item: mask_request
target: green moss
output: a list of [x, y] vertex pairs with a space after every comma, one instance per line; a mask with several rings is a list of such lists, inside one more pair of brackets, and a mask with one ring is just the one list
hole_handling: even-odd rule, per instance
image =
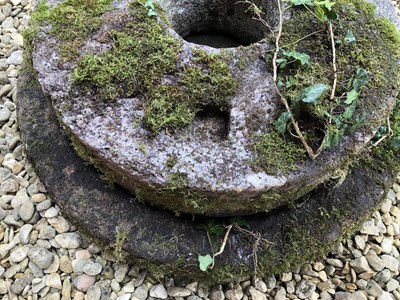
[[400, 138], [400, 99], [399, 99], [390, 119], [390, 126], [392, 131], [392, 135], [381, 142], [377, 147], [373, 148], [372, 152], [371, 157], [365, 159], [364, 163], [371, 166], [370, 159], [374, 158], [378, 160], [378, 164], [375, 166], [381, 170], [387, 169], [388, 167], [392, 169], [394, 174], [400, 172], [400, 164], [399, 166], [400, 152], [399, 144]]
[[48, 11], [46, 19], [51, 26], [50, 34], [55, 36], [61, 41], [59, 48], [61, 57], [65, 60], [71, 60], [79, 55], [79, 49], [82, 45], [83, 41], [91, 34], [100, 28], [103, 21], [102, 16], [109, 8], [113, 0], [66, 0]]
[[126, 254], [123, 250], [123, 246], [125, 242], [127, 237], [127, 233], [125, 231], [118, 229], [115, 236], [115, 242], [113, 246], [114, 249], [113, 252], [114, 255], [118, 261], [124, 261], [126, 256]]
[[254, 146], [254, 152], [256, 153], [256, 157], [254, 163], [255, 166], [261, 168], [271, 174], [275, 174], [279, 172], [285, 172], [296, 169], [297, 165], [305, 158], [305, 150], [297, 144], [289, 140], [287, 140], [281, 135], [274, 131], [256, 136]]
[[83, 160], [89, 164], [94, 166], [99, 173], [101, 179], [108, 183], [109, 187], [112, 188], [114, 187], [114, 182], [116, 182], [115, 173], [112, 171], [107, 167], [96, 159], [81, 142], [81, 141], [76, 138], [75, 136], [70, 133], [69, 132], [69, 136], [72, 144], [76, 152]]
[[145, 102], [145, 111], [144, 122], [154, 133], [163, 128], [171, 128], [176, 129], [191, 123], [198, 112], [207, 105], [211, 105], [223, 110], [228, 108], [227, 98], [236, 91], [237, 83], [230, 71], [226, 60], [222, 55], [208, 54], [201, 51], [194, 51], [191, 64], [185, 67], [178, 65], [181, 43], [176, 39], [168, 34], [156, 18], [147, 17], [147, 10], [139, 3], [133, 2], [130, 9], [130, 16], [122, 31], [112, 31], [109, 36], [113, 46], [112, 50], [100, 55], [89, 55], [79, 60], [78, 65], [73, 74], [73, 79], [76, 85], [94, 88], [103, 100], [112, 100], [119, 97], [129, 97], [143, 95]]
[[[33, 48], [32, 43], [42, 24], [48, 17], [49, 13], [48, 7], [45, 0], [41, 0], [38, 5], [36, 9], [31, 16], [29, 28], [23, 31], [24, 44], [25, 46], [24, 57], [25, 61], [31, 61], [31, 55]], [[31, 63], [25, 65], [31, 67]]]

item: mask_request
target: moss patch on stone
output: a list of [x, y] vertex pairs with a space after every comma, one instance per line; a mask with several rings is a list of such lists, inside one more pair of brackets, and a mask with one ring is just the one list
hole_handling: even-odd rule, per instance
[[254, 162], [255, 168], [260, 168], [266, 171], [270, 174], [274, 174], [278, 172], [282, 172], [284, 173], [288, 171], [295, 170], [299, 162], [305, 158], [305, 150], [297, 144], [274, 131], [270, 133], [262, 134], [255, 137], [254, 151], [257, 154]]
[[73, 75], [73, 79], [76, 85], [94, 88], [103, 100], [111, 100], [121, 97], [127, 97], [140, 96], [144, 98], [145, 111], [144, 122], [152, 131], [156, 132], [163, 128], [170, 128], [177, 129], [192, 122], [197, 112], [201, 111], [206, 106], [210, 105], [222, 110], [228, 109], [227, 98], [235, 93], [237, 82], [228, 67], [227, 59], [219, 54], [211, 54], [201, 51], [194, 51], [192, 56], [191, 63], [186, 66], [178, 66], [178, 59], [180, 54], [181, 42], [167, 33], [158, 19], [147, 15], [146, 9], [138, 2], [133, 2], [130, 7], [130, 18], [121, 31], [112, 31], [109, 36], [112, 41], [112, 50], [100, 55], [88, 55], [79, 60]]
[[113, 1], [111, 0], [67, 0], [52, 8], [48, 6], [45, 0], [41, 0], [32, 15], [30, 28], [24, 32], [24, 37], [27, 41], [28, 55], [31, 53], [30, 45], [40, 29], [40, 26], [46, 23], [51, 26], [50, 34], [58, 38], [60, 41], [59, 51], [61, 56], [64, 61], [70, 60], [78, 56], [80, 47], [85, 39], [91, 34], [100, 28], [103, 21], [101, 16], [109, 9]]

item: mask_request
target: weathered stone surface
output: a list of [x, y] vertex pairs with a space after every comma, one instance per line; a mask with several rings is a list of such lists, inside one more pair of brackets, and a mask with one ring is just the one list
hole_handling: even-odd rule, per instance
[[[215, 216], [226, 216], [252, 213], [271, 210], [298, 198], [328, 179], [347, 163], [349, 158], [361, 151], [369, 142], [377, 128], [391, 112], [394, 104], [396, 87], [389, 86], [384, 93], [387, 97], [371, 95], [379, 104], [372, 107], [365, 105], [363, 109], [367, 120], [363, 130], [352, 134], [342, 140], [340, 147], [325, 152], [315, 160], [304, 158], [295, 171], [273, 172], [255, 168], [253, 159], [256, 155], [253, 143], [254, 135], [272, 131], [274, 117], [282, 112], [281, 105], [274, 87], [272, 73], [264, 58], [264, 53], [273, 48], [273, 42], [263, 38], [268, 29], [255, 22], [252, 17], [245, 13], [247, 5], [233, 1], [190, 1], [183, 8], [179, 1], [169, 0], [159, 2], [173, 26], [165, 33], [181, 43], [178, 65], [183, 65], [183, 69], [193, 67], [193, 53], [198, 49], [214, 53], [222, 53], [220, 49], [191, 44], [175, 33], [185, 36], [193, 30], [221, 29], [250, 40], [252, 47], [223, 49], [233, 57], [229, 60], [229, 70], [239, 82], [239, 87], [235, 94], [228, 98], [226, 117], [219, 117], [204, 107], [204, 114], [195, 118], [186, 128], [172, 132], [160, 132], [156, 134], [143, 125], [143, 117], [146, 112], [143, 97], [132, 95], [100, 103], [97, 97], [89, 97], [71, 82], [71, 75], [79, 58], [65, 64], [57, 51], [58, 39], [48, 34], [46, 26], [41, 31], [41, 38], [36, 40], [32, 58], [34, 67], [38, 74], [38, 80], [45, 91], [51, 98], [63, 124], [68, 128], [76, 143], [84, 148], [110, 173], [117, 183], [132, 193], [141, 191], [143, 200], [157, 206], [179, 212]], [[110, 40], [99, 38], [112, 30], [121, 30], [126, 24], [114, 20], [130, 19], [127, 2], [123, 1], [113, 8], [104, 19], [104, 26], [84, 41], [82, 57], [89, 51], [98, 54], [111, 47]], [[276, 1], [264, 0], [261, 5], [268, 8], [267, 22], [277, 24]], [[173, 75], [165, 75], [161, 80], [179, 82], [179, 78]], [[250, 58], [250, 62], [240, 67], [238, 63], [243, 57]], [[219, 131], [217, 127], [222, 125], [224, 133], [219, 136], [213, 131]], [[216, 110], [226, 109], [217, 105]], [[383, 12], [389, 8], [384, 4]], [[200, 13], [204, 18], [196, 18]], [[178, 176], [178, 184], [173, 180]], [[55, 5], [61, 1], [53, 1]]]
[[[190, 218], [177, 218], [168, 212], [155, 209], [132, 199], [132, 196], [117, 188], [111, 190], [99, 177], [94, 169], [84, 164], [70, 146], [69, 139], [63, 135], [53, 111], [29, 69], [25, 68], [20, 78], [18, 93], [18, 115], [23, 139], [28, 144], [27, 153], [38, 174], [48, 188], [50, 195], [65, 214], [85, 231], [109, 246], [115, 244], [116, 228], [128, 236], [121, 247], [130, 255], [172, 265], [177, 261], [185, 262], [176, 271], [187, 272], [192, 271], [192, 277], [205, 275], [211, 281], [215, 270], [227, 267], [234, 271], [243, 270], [243, 266], [248, 266], [247, 272], [252, 273], [254, 269], [252, 263], [253, 246], [248, 243], [249, 237], [243, 233], [233, 230], [229, 236], [226, 249], [218, 259], [218, 264], [206, 274], [198, 273], [197, 258], [190, 253], [211, 253], [206, 233], [197, 229]], [[363, 164], [354, 168], [342, 185], [336, 188], [328, 185], [319, 187], [307, 197], [301, 208], [295, 209], [285, 208], [276, 213], [260, 214], [245, 218], [251, 230], [259, 232], [264, 239], [277, 242], [267, 250], [276, 251], [275, 259], [262, 260], [265, 254], [261, 251], [258, 256], [261, 270], [273, 270], [285, 257], [283, 249], [290, 246], [290, 242], [287, 238], [292, 231], [305, 233], [315, 241], [320, 242], [325, 245], [339, 237], [342, 231], [368, 213], [380, 200], [393, 179], [390, 171], [370, 169]], [[322, 226], [315, 214], [319, 215], [321, 206], [330, 212], [335, 208], [347, 208], [346, 213], [340, 217], [340, 223], [335, 217], [325, 222], [330, 226]], [[158, 245], [154, 245], [153, 237], [156, 233], [161, 237]], [[302, 260], [304, 249], [299, 249], [297, 260]], [[178, 243], [171, 243], [176, 237], [180, 237]], [[173, 266], [169, 266], [169, 271], [173, 272]], [[242, 256], [239, 264], [238, 253]], [[370, 182], [380, 182], [376, 186]], [[347, 195], [358, 195], [353, 198]], [[278, 229], [276, 224], [281, 224]]]

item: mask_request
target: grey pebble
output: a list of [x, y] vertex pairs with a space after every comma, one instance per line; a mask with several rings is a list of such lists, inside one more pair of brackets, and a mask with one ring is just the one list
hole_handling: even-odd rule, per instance
[[[13, 22], [13, 18], [9, 16], [8, 17], [7, 16], [3, 22], [2, 22], [1, 26], [3, 29], [7, 29], [14, 28]], [[7, 64], [11, 64], [10, 61], [11, 61], [9, 58], [6, 60]], [[3, 14], [5, 15], [7, 14], [4, 14], [4, 10], [3, 9]]]
[[40, 211], [44, 211], [51, 207], [52, 203], [51, 204], [51, 200], [45, 200], [41, 202], [36, 205], [36, 207], [37, 211], [42, 212]]
[[95, 283], [95, 277], [87, 275], [88, 274], [81, 274], [74, 279], [73, 284], [77, 290], [81, 291], [82, 292], [87, 292], [90, 287]]
[[250, 294], [252, 300], [267, 300], [267, 299], [264, 293], [263, 293], [252, 286], [250, 286], [248, 290], [248, 291]]
[[23, 202], [20, 208], [19, 214], [22, 220], [25, 221], [29, 221], [32, 217], [33, 216], [35, 211], [35, 207], [32, 201], [28, 198], [27, 200]]
[[28, 244], [29, 242], [29, 240], [30, 234], [33, 228], [33, 225], [29, 224], [26, 224], [21, 227], [19, 232], [20, 242], [23, 244]]
[[275, 300], [286, 300], [286, 291], [283, 287], [279, 287], [276, 292], [274, 299]]
[[240, 286], [236, 286], [238, 287], [230, 288], [225, 291], [225, 297], [229, 300], [241, 300], [243, 298], [244, 294], [242, 288]]
[[32, 247], [29, 252], [28, 255], [29, 259], [39, 267], [39, 268], [44, 269], [48, 268], [51, 264], [52, 263], [54, 258], [52, 253], [46, 249], [45, 248], [37, 247]]
[[385, 264], [381, 258], [377, 255], [375, 251], [371, 250], [369, 250], [365, 257], [368, 263], [372, 268], [374, 270], [378, 272], [384, 269], [385, 265]]
[[[150, 296], [154, 298], [165, 299], [169, 298], [166, 290], [164, 286], [160, 284], [156, 284], [158, 285], [153, 286], [150, 291]], [[213, 299], [211, 296], [211, 300], [216, 300], [218, 299]], [[222, 295], [224, 294], [221, 291]]]
[[119, 300], [130, 300], [131, 298], [131, 294], [124, 294], [120, 296], [116, 299]]
[[82, 239], [79, 233], [77, 232], [67, 232], [69, 233], [64, 233], [56, 235], [55, 238], [56, 242], [62, 247], [68, 249], [74, 249], [78, 248], [81, 244], [82, 243]]
[[210, 294], [210, 300], [224, 300], [225, 298], [224, 291], [223, 293], [222, 288], [223, 287], [219, 286], [218, 287], [212, 290]]
[[148, 294], [148, 290], [146, 286], [144, 285], [139, 287], [134, 291], [133, 296], [137, 298], [137, 299], [144, 300], [147, 298]]
[[65, 218], [61, 216], [57, 216], [48, 220], [48, 221], [53, 228], [58, 232], [56, 233], [63, 233], [67, 232], [70, 228], [70, 224], [69, 223]]
[[[73, 260], [72, 263], [73, 271], [76, 273], [83, 273], [83, 268], [84, 270], [85, 265], [92, 263], [93, 262], [89, 259], [84, 259], [80, 260]], [[88, 275], [90, 275], [89, 273]]]
[[19, 190], [18, 189], [19, 186], [16, 180], [12, 179], [8, 179], [4, 181], [3, 181], [0, 186], [0, 195], [5, 195], [11, 193], [15, 193]]
[[50, 219], [56, 217], [58, 215], [58, 211], [55, 207], [51, 207], [45, 211], [44, 216], [45, 218]]
[[390, 278], [390, 279], [386, 285], [386, 290], [389, 292], [391, 292], [399, 288], [400, 284], [399, 281], [393, 278]]
[[118, 283], [122, 282], [124, 280], [125, 276], [129, 269], [129, 265], [124, 263], [118, 263], [114, 264], [114, 269], [115, 271], [114, 276]]
[[101, 273], [102, 269], [102, 267], [99, 263], [95, 263], [91, 262], [87, 264], [83, 267], [83, 272], [89, 275], [94, 276], [95, 276]]
[[394, 257], [393, 257], [389, 255], [382, 255], [381, 258], [386, 268], [393, 272], [397, 274], [399, 274], [399, 270], [400, 264], [399, 260]]
[[32, 293], [37, 294], [46, 286], [46, 277], [42, 278], [35, 278], [32, 282]]
[[382, 295], [383, 291], [381, 287], [373, 280], [370, 280], [367, 285], [366, 289], [365, 289], [368, 294], [374, 297], [378, 297]]
[[13, 263], [19, 263], [25, 259], [28, 255], [29, 251], [30, 250], [28, 246], [21, 246], [23, 247], [14, 248], [11, 253], [9, 257], [9, 261]]
[[102, 293], [101, 289], [97, 284], [90, 287], [87, 292], [87, 298], [91, 300], [100, 300]]
[[18, 264], [14, 265], [13, 265], [6, 270], [3, 275], [4, 278], [9, 279], [13, 277], [16, 273], [20, 272], [21, 268], [22, 267]]
[[192, 293], [192, 291], [186, 288], [175, 286], [177, 287], [170, 287], [167, 291], [168, 295], [171, 297], [187, 297], [191, 295]]
[[11, 286], [10, 289], [13, 293], [18, 294], [19, 294], [23, 291], [25, 287], [31, 283], [33, 279], [33, 275], [31, 274], [29, 274], [25, 276], [16, 280], [15, 281]]
[[6, 217], [4, 218], [4, 222], [5, 224], [19, 228], [23, 226], [23, 222], [15, 219], [15, 218], [12, 213], [8, 213]]
[[29, 261], [28, 266], [35, 278], [40, 278], [44, 276], [43, 270], [36, 265], [35, 263], [31, 262], [30, 263]]
[[56, 232], [54, 228], [50, 226], [45, 226], [41, 228], [39, 232], [39, 238], [41, 239], [50, 240], [55, 238], [56, 234]]
[[23, 52], [22, 50], [18, 50], [14, 52], [7, 58], [7, 63], [11, 65], [21, 65], [23, 61]]
[[301, 280], [296, 286], [296, 295], [301, 299], [309, 299], [314, 292], [316, 288], [316, 286], [313, 282], [305, 280]]
[[358, 273], [362, 273], [370, 270], [370, 267], [367, 260], [364, 256], [362, 256], [355, 259], [350, 262], [351, 267]]

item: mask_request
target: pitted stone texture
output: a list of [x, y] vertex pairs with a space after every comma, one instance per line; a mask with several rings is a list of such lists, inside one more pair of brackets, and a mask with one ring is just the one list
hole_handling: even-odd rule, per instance
[[[42, 27], [41, 38], [36, 41], [32, 58], [34, 67], [38, 73], [38, 79], [43, 89], [52, 99], [62, 121], [71, 133], [99, 162], [113, 173], [117, 183], [130, 192], [144, 191], [141, 197], [152, 204], [180, 212], [222, 216], [246, 214], [273, 209], [301, 196], [329, 178], [348, 160], [349, 156], [356, 154], [364, 148], [372, 137], [376, 128], [367, 128], [343, 139], [341, 146], [324, 153], [316, 160], [307, 160], [294, 172], [271, 174], [264, 171], [254, 171], [253, 160], [255, 156], [252, 140], [253, 134], [269, 132], [275, 115], [281, 113], [280, 102], [275, 90], [270, 68], [262, 58], [264, 52], [274, 48], [264, 39], [250, 47], [225, 49], [232, 57], [229, 68], [240, 84], [237, 93], [229, 99], [230, 107], [228, 114], [227, 135], [216, 139], [213, 129], [216, 123], [226, 121], [198, 117], [186, 128], [174, 133], [162, 132], [155, 135], [141, 125], [144, 114], [143, 100], [140, 96], [128, 99], [120, 98], [112, 102], [102, 103], [77, 93], [71, 82], [71, 76], [77, 60], [63, 64], [57, 51], [58, 40], [48, 34], [49, 27]], [[168, 33], [182, 42], [179, 64], [190, 66], [190, 58], [194, 49], [202, 49], [209, 53], [219, 53], [221, 49], [197, 45], [184, 41], [173, 29], [184, 35], [200, 21], [192, 16], [204, 18], [207, 24], [216, 30], [225, 10], [232, 8], [233, 17], [224, 21], [229, 30], [235, 31], [235, 14], [239, 14], [234, 2], [212, 1], [212, 7], [206, 7], [208, 2], [188, 1], [183, 8], [179, 1], [169, 0], [160, 2], [173, 24], [173, 28], [168, 28]], [[96, 38], [106, 31], [120, 27], [121, 23], [115, 24], [112, 20], [127, 18], [127, 3], [121, 2], [109, 12], [102, 28], [85, 42], [81, 56], [89, 52], [99, 54], [111, 46], [106, 43], [101, 44]], [[395, 98], [388, 97], [380, 106], [380, 110], [366, 115], [372, 115], [370, 123], [381, 123], [390, 112]], [[276, 1], [263, 0], [261, 6], [270, 8], [269, 22], [276, 25]], [[171, 188], [171, 178], [177, 174], [183, 175], [188, 184], [183, 188]], [[242, 69], [235, 64], [242, 56], [255, 58]], [[212, 15], [210, 9], [214, 6], [220, 9], [215, 24], [208, 20]], [[194, 205], [190, 205], [183, 195], [195, 195]], [[254, 42], [264, 35], [254, 28]], [[176, 162], [171, 168], [168, 163], [172, 157]], [[209, 129], [198, 135], [204, 127]], [[255, 25], [253, 21], [246, 19], [249, 24]], [[208, 12], [195, 14], [196, 10]], [[51, 1], [58, 4], [62, 1]]]

